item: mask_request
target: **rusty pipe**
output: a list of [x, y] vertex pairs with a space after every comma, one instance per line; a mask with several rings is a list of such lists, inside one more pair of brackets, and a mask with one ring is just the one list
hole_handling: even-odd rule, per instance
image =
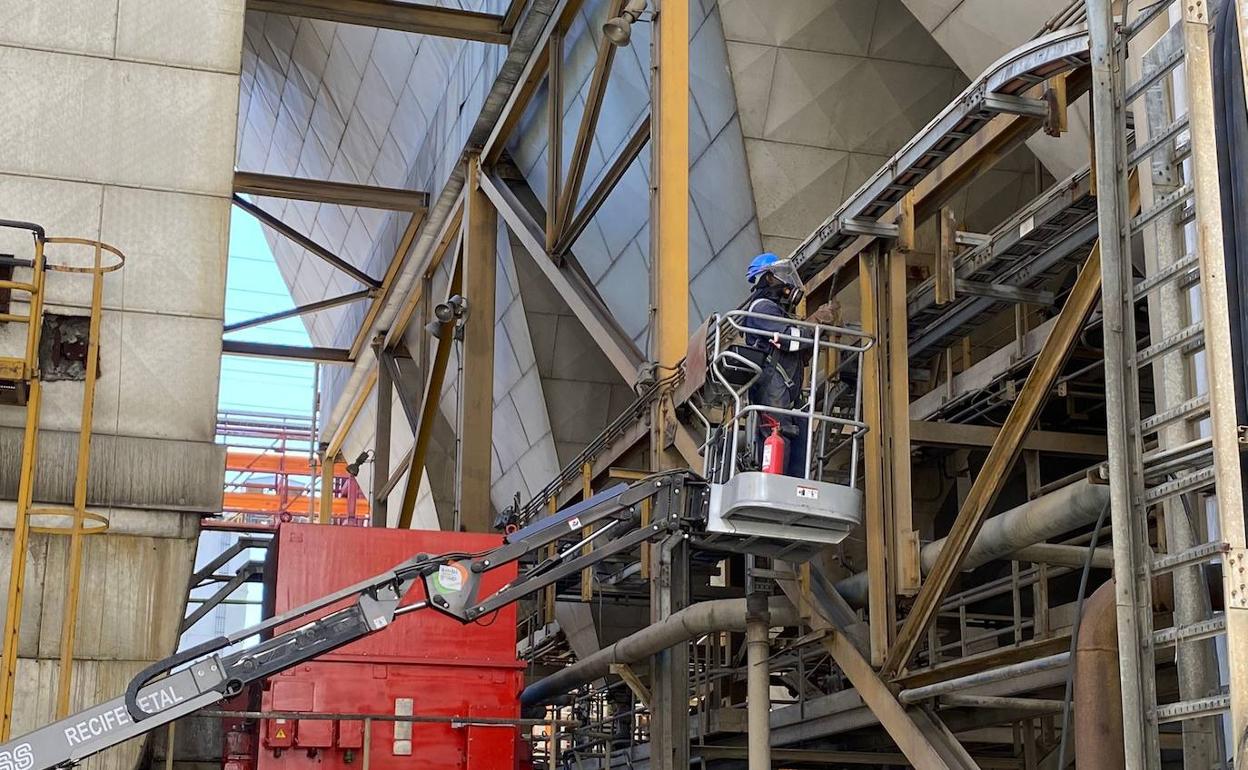
[[1082, 615], [1075, 655], [1074, 704], [1078, 726], [1075, 732], [1075, 765], [1081, 770], [1119, 770], [1126, 767], [1117, 628], [1115, 583], [1112, 579], [1101, 585], [1086, 601]]

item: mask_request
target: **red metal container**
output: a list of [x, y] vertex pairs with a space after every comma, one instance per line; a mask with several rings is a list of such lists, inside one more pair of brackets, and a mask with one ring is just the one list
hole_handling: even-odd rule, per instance
[[[263, 720], [257, 770], [363, 770], [364, 753], [369, 755], [369, 770], [409, 770], [414, 767], [431, 770], [511, 770], [517, 766], [517, 727], [473, 724], [473, 718], [518, 718], [518, 695], [523, 685], [523, 665], [515, 659], [515, 608], [509, 607], [482, 622], [464, 625], [431, 609], [400, 616], [389, 628], [272, 678], [263, 694], [262, 709], [343, 715], [333, 719]], [[498, 535], [360, 528], [283, 523], [270, 554], [268, 596], [272, 611], [282, 612], [380, 572], [419, 553], [486, 550], [502, 543]], [[345, 717], [354, 714], [413, 715], [420, 718], [455, 718], [458, 723], [373, 721], [367, 730], [364, 721]], [[482, 591], [494, 591], [515, 577], [515, 567], [505, 567], [488, 574]], [[425, 598], [417, 585], [409, 602]]]

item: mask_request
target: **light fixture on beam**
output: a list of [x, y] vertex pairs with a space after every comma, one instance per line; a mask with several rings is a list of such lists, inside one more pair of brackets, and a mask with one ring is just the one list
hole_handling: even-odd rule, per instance
[[629, 0], [619, 16], [608, 20], [603, 26], [603, 33], [612, 44], [618, 47], [624, 47], [629, 45], [631, 40], [631, 30], [632, 26], [646, 9], [647, 5], [646, 0]]
[[456, 335], [458, 339], [468, 308], [468, 301], [460, 295], [454, 295], [445, 302], [437, 304], [434, 309], [434, 320], [425, 325], [425, 330], [435, 338], [440, 338], [446, 325], [454, 323], [456, 328]]
[[346, 470], [353, 477], [357, 477], [363, 465], [372, 460], [374, 456], [373, 450], [366, 450], [358, 455], [354, 462], [347, 465]]

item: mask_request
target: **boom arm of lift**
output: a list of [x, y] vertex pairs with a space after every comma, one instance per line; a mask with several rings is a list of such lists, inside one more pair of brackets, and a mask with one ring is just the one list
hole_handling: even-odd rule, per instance
[[[467, 624], [617, 553], [688, 528], [705, 505], [705, 484], [686, 472], [676, 472], [609, 489], [576, 506], [509, 535], [502, 546], [482, 553], [420, 554], [383, 573], [232, 634], [218, 638], [154, 663], [134, 677], [123, 696], [74, 714], [0, 746], [0, 770], [45, 770], [71, 766], [90, 756], [240, 692], [247, 683], [271, 676], [389, 626], [397, 616], [427, 608], [440, 611]], [[577, 542], [523, 570], [517, 578], [492, 594], [481, 596], [481, 578], [485, 573], [533, 554], [558, 541], [580, 537]], [[273, 635], [253, 647], [222, 656], [220, 651], [239, 641], [278, 629], [352, 597], [354, 603]], [[640, 502], [654, 499], [652, 521], [642, 526]], [[411, 588], [422, 584], [425, 598], [404, 604]], [[604, 542], [585, 555], [581, 548], [596, 539]]]

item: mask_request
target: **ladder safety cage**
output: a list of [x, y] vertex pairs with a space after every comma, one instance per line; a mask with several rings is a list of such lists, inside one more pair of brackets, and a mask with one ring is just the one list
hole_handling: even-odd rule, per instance
[[[26, 325], [23, 358], [0, 357], [0, 385], [15, 396], [10, 403], [25, 408], [24, 428], [4, 624], [0, 637], [0, 741], [7, 739], [11, 729], [16, 688], [18, 635], [21, 621], [28, 546], [31, 534], [69, 536], [59, 647], [59, 670], [57, 676], [56, 712], [60, 717], [69, 714], [85, 536], [106, 532], [110, 524], [107, 515], [87, 510], [91, 438], [99, 363], [104, 277], [124, 267], [126, 259], [122, 251], [104, 242], [85, 238], [48, 236], [40, 224], [0, 218], [0, 230], [28, 231], [34, 239], [33, 257], [29, 259], [8, 255], [0, 256], [0, 266], [30, 270], [29, 281], [1, 280], [0, 289], [26, 293], [27, 314], [7, 313], [0, 315], [0, 321]], [[64, 504], [35, 503], [34, 493], [39, 467], [42, 395], [46, 373], [41, 357], [41, 338], [45, 316], [45, 290], [48, 273], [75, 274], [90, 277], [83, 381], [71, 502]], [[48, 247], [60, 247], [64, 254], [89, 250], [90, 258], [58, 256], [56, 262], [49, 258]]]

